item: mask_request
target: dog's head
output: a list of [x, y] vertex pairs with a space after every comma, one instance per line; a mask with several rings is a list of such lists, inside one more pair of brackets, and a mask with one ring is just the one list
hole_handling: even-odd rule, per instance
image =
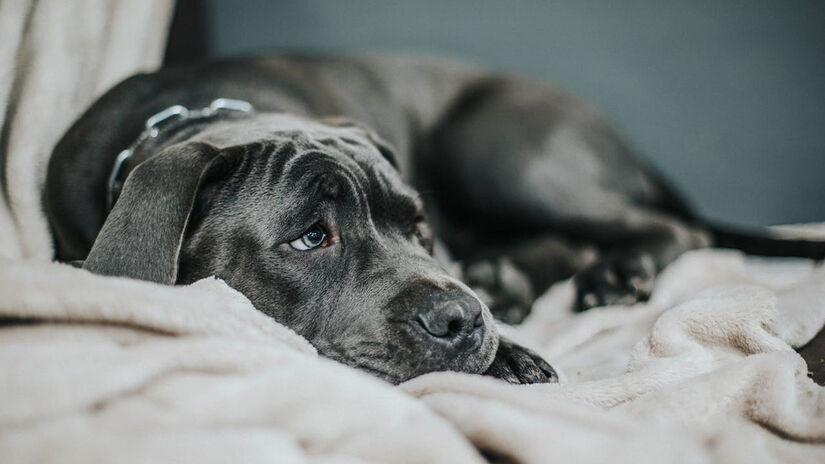
[[95, 272], [167, 283], [188, 283], [214, 274], [248, 297], [262, 311], [307, 338], [323, 355], [363, 369], [397, 383], [429, 371], [447, 370], [481, 373], [491, 363], [499, 340], [489, 312], [470, 289], [449, 275], [433, 256], [433, 238], [417, 193], [399, 178], [390, 148], [367, 129], [340, 121], [314, 121], [286, 115], [258, 114], [240, 119], [215, 122], [198, 134], [167, 148], [132, 170], [83, 267]]

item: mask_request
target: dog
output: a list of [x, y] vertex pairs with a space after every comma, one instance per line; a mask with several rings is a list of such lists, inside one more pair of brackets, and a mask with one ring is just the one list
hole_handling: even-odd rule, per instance
[[[548, 85], [445, 60], [396, 57], [282, 56], [219, 61], [136, 75], [115, 86], [80, 117], [56, 145], [48, 169], [44, 205], [56, 240], [56, 260], [75, 261], [93, 273], [135, 278], [173, 285], [216, 275], [249, 298], [256, 308], [308, 339], [321, 354], [395, 383], [432, 371], [445, 370], [487, 374], [515, 383], [556, 382], [556, 372], [539, 355], [498, 335], [492, 317], [518, 322], [526, 315], [533, 300], [553, 283], [572, 276], [576, 287], [575, 310], [646, 300], [656, 274], [684, 251], [715, 245], [733, 246], [757, 253], [823, 257], [825, 248], [820, 242], [786, 241], [722, 230], [700, 220], [661, 176], [637, 157], [600, 113], [583, 102]], [[452, 259], [462, 263], [459, 279], [444, 268]]]

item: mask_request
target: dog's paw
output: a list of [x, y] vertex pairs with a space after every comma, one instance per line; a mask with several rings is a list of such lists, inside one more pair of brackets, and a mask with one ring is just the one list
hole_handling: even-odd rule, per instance
[[527, 277], [506, 258], [498, 258], [476, 261], [471, 263], [464, 268], [465, 281], [488, 307], [495, 318], [509, 324], [518, 324], [528, 315], [535, 297], [532, 287]]
[[576, 299], [574, 305], [575, 311], [583, 311], [594, 307], [612, 305], [628, 305], [647, 300], [651, 293], [656, 274], [656, 265], [652, 256], [646, 253], [611, 254], [604, 259], [596, 262], [576, 274], [573, 279], [576, 290]]
[[554, 369], [536, 353], [501, 337], [497, 353], [493, 362], [484, 374], [490, 376], [502, 379], [510, 383], [517, 384], [548, 383], [558, 382], [558, 377]]

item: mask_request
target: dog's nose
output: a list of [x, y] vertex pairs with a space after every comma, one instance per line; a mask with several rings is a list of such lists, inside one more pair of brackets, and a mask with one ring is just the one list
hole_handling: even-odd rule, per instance
[[473, 298], [460, 298], [447, 300], [422, 311], [417, 315], [416, 320], [430, 337], [442, 342], [456, 343], [469, 337], [483, 325], [480, 304]]

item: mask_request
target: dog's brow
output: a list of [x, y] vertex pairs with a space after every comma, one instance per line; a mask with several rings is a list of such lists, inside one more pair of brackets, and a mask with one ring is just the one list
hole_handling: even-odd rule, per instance
[[296, 152], [287, 157], [289, 158], [283, 163], [282, 173], [284, 174], [296, 168], [296, 164], [297, 165], [309, 155], [318, 154], [318, 152], [314, 150], [307, 151]]
[[[283, 175], [288, 175], [289, 172], [299, 172], [302, 178], [310, 174], [314, 179], [321, 175], [332, 173], [337, 177], [344, 180], [355, 204], [355, 209], [362, 210], [368, 204], [367, 191], [364, 186], [368, 184], [370, 179], [366, 169], [351, 157], [337, 157], [315, 147], [310, 149], [298, 152], [285, 162], [283, 169]], [[316, 164], [315, 168], [310, 166]]]
[[384, 188], [384, 193], [383, 198], [377, 201], [386, 201], [385, 210], [387, 211], [400, 222], [406, 223], [413, 219], [413, 220], [422, 214], [423, 206], [417, 196], [410, 193], [412, 192], [403, 191], [393, 188], [393, 183], [380, 175], [376, 176], [382, 179], [381, 183]]
[[[297, 149], [294, 143], [288, 142], [274, 149], [270, 160], [269, 177], [271, 182], [276, 182], [282, 175], [285, 171], [287, 162], [293, 159], [298, 153]], [[262, 144], [265, 146], [268, 144]]]
[[350, 145], [356, 146], [358, 147], [362, 147], [366, 146], [357, 140], [347, 137], [340, 137], [341, 141], [342, 141]]

